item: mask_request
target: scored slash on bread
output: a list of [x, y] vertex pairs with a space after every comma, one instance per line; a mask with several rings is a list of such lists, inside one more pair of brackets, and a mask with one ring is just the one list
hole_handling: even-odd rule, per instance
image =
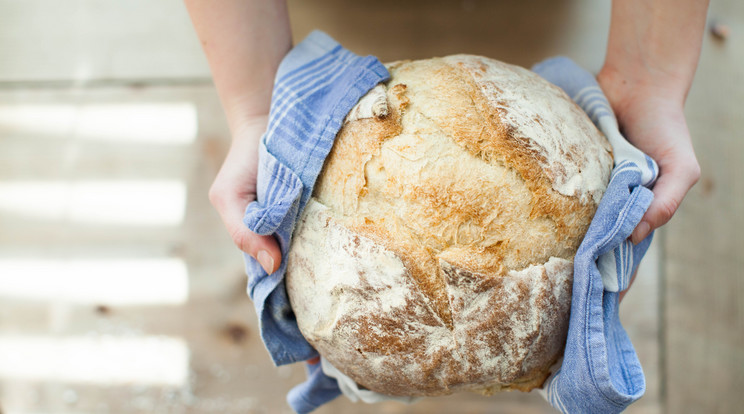
[[573, 258], [608, 182], [612, 164], [609, 144], [581, 110], [558, 88], [525, 69], [478, 56], [458, 55], [444, 58], [390, 63], [391, 81], [375, 88], [348, 114], [295, 233], [288, 258], [287, 289], [302, 333], [334, 366], [366, 388], [390, 395], [440, 395], [466, 389], [489, 393], [505, 389], [528, 390], [540, 385], [563, 350], [568, 321]]

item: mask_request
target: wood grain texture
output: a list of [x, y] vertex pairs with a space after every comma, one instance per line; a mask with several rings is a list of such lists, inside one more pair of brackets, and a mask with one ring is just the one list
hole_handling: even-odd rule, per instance
[[207, 83], [210, 78], [209, 69], [183, 3], [178, 0], [162, 0], [158, 1], [136, 0], [126, 2], [85, 0], [73, 0], [62, 2], [51, 0], [36, 0], [28, 1], [0, 0], [0, 56], [5, 56], [0, 67], [0, 81], [4, 84], [12, 82], [87, 83], [105, 80], [157, 80], [164, 82], [200, 80]]
[[462, 53], [488, 56], [502, 61], [527, 67], [552, 55], [565, 53], [590, 70], [598, 70], [603, 62], [610, 11], [610, 1], [541, 0], [526, 2], [515, 0], [498, 1], [478, 0], [411, 0], [405, 1], [387, 0], [350, 2], [342, 0], [288, 0], [294, 40], [299, 42], [313, 29], [324, 30], [354, 52], [360, 54], [373, 54], [385, 62], [404, 59], [421, 59]]
[[712, 20], [717, 19], [731, 26], [731, 36], [723, 42], [706, 33], [701, 60], [686, 110], [689, 125], [703, 173], [700, 182], [690, 193], [665, 231], [665, 348], [666, 408], [668, 413], [740, 413], [744, 404], [744, 320], [744, 208], [744, 152], [742, 104], [744, 96], [744, 4], [736, 1], [713, 1], [709, 15]]
[[[72, 384], [46, 379], [32, 382], [0, 379], [0, 401], [4, 412], [134, 412], [214, 413], [290, 413], [283, 397], [289, 389], [304, 379], [303, 366], [273, 367], [256, 331], [255, 314], [246, 297], [242, 262], [205, 195], [229, 145], [229, 134], [214, 90], [208, 86], [209, 72], [185, 10], [180, 1], [52, 0], [0, 0], [0, 105], [64, 107], [99, 103], [144, 105], [163, 102], [193, 102], [197, 109], [200, 136], [187, 148], [86, 143], [62, 128], [47, 137], [26, 131], [0, 129], [0, 180], [44, 180], [58, 178], [178, 179], [188, 181], [187, 208], [183, 225], [168, 229], [86, 227], [65, 222], [34, 221], [4, 212], [0, 219], [0, 254], [4, 257], [95, 257], [116, 252], [131, 255], [174, 255], [186, 259], [192, 296], [184, 307], [111, 308], [105, 317], [88, 307], [0, 300], [0, 334], [110, 335], [111, 337], [151, 334], [184, 338], [191, 350], [190, 383], [183, 388], [131, 385]], [[377, 2], [344, 2], [343, 0], [289, 0], [294, 37], [299, 42], [313, 28], [325, 30], [357, 54], [377, 54], [384, 61], [474, 52], [526, 67], [550, 55], [565, 54], [591, 70], [599, 69], [605, 52], [610, 0], [382, 0]], [[728, 89], [731, 84], [741, 85], [741, 54], [736, 59], [730, 50], [742, 46], [742, 25], [728, 21], [734, 30], [727, 43], [705, 45], [726, 53], [704, 58], [697, 82], [718, 85], [715, 94], [690, 96], [691, 125], [702, 143], [709, 138], [727, 142], [704, 164], [706, 171], [719, 160], [741, 161], [741, 88], [737, 96]], [[355, 404], [340, 398], [316, 411], [317, 413], [555, 413], [538, 394], [507, 393], [488, 398], [469, 393], [423, 400], [411, 406], [391, 402], [377, 405]], [[628, 413], [659, 413], [658, 358], [655, 273], [642, 271], [622, 306], [623, 320], [640, 356], [648, 383], [647, 396], [629, 408]], [[731, 377], [734, 364], [720, 354], [703, 376], [698, 372], [670, 396], [670, 412], [680, 412], [694, 398], [720, 403], [721, 408], [741, 406], [741, 377]], [[677, 365], [671, 375], [681, 375], [706, 361], [688, 363], [692, 343], [685, 343], [686, 330], [676, 335], [683, 347], [673, 353]], [[720, 192], [742, 175], [731, 163], [707, 186], [704, 181], [695, 191]], [[674, 234], [685, 238], [713, 229], [731, 235], [737, 222], [718, 222], [710, 216], [703, 226], [686, 227]], [[707, 316], [731, 315], [731, 299], [713, 303], [712, 296], [682, 316], [705, 311]], [[225, 338], [224, 327], [228, 322], [245, 321], [248, 335], [242, 344]], [[203, 85], [195, 88], [122, 88], [115, 85], [136, 83], [143, 87], [197, 81]], [[696, 387], [708, 390], [717, 369], [733, 381], [705, 396]], [[728, 194], [712, 205], [731, 216], [733, 208], [743, 209]], [[702, 255], [692, 255], [706, 278], [712, 271]], [[722, 248], [727, 241], [707, 236], [708, 251]], [[741, 11], [721, 9], [720, 16], [741, 21]], [[733, 315], [717, 326], [742, 329]], [[115, 87], [94, 89], [80, 87], [104, 82]], [[708, 118], [706, 125], [693, 126], [692, 117]], [[710, 344], [702, 350], [713, 353], [719, 350]], [[692, 246], [675, 257], [690, 256]], [[685, 294], [692, 295], [697, 287], [685, 288]], [[722, 269], [733, 273], [733, 265]]]

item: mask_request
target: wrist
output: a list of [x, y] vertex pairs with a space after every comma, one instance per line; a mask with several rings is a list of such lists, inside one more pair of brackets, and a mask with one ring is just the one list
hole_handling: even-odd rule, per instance
[[650, 74], [644, 74], [631, 70], [624, 70], [605, 64], [597, 75], [597, 80], [615, 112], [621, 117], [628, 107], [636, 106], [638, 102], [652, 103], [670, 109], [677, 109], [682, 113], [688, 87], [686, 84], [670, 79], [658, 78]]
[[[657, 89], [661, 92], [679, 98], [683, 101], [693, 80], [697, 61], [697, 55], [690, 57], [668, 52], [661, 52], [663, 42], [652, 39], [635, 39], [639, 41], [644, 41], [650, 44], [634, 47], [628, 44], [630, 35], [623, 38], [617, 35], [609, 41], [606, 59], [599, 73], [612, 78], [620, 78], [629, 85]], [[692, 55], [694, 51], [687, 51]]]
[[613, 0], [606, 58], [598, 79], [603, 86], [607, 85], [611, 89], [609, 93], [618, 96], [633, 96], [641, 92], [647, 94], [647, 98], [657, 98], [683, 106], [695, 73], [701, 46], [708, 0]]
[[243, 139], [255, 139], [254, 137], [263, 135], [268, 125], [268, 113], [264, 114], [253, 114], [243, 115], [235, 119], [231, 124], [232, 141]]
[[271, 96], [271, 91], [258, 93], [254, 91], [240, 95], [234, 94], [231, 96], [220, 96], [223, 109], [230, 130], [233, 136], [237, 135], [246, 128], [251, 129], [257, 124], [263, 123], [267, 122], [270, 110]]

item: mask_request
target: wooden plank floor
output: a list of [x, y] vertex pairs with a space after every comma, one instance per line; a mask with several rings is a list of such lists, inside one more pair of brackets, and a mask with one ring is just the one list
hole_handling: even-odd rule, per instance
[[[95, 413], [106, 412], [261, 413], [290, 412], [284, 400], [286, 392], [305, 377], [301, 366], [273, 367], [258, 337], [255, 314], [246, 296], [242, 262], [205, 196], [229, 144], [229, 135], [200, 49], [180, 0], [130, 2], [74, 0], [61, 5], [51, 0], [0, 1], [0, 190], [0, 213], [0, 279], [0, 354], [0, 413]], [[711, 12], [729, 22], [733, 35], [724, 43], [707, 37], [697, 80], [688, 100], [688, 118], [705, 174], [673, 222], [658, 236], [620, 313], [639, 354], [648, 380], [646, 395], [628, 413], [735, 412], [744, 402], [738, 390], [744, 386], [742, 242], [744, 192], [741, 181], [744, 80], [744, 14], [738, 1], [714, 0]], [[550, 55], [566, 54], [593, 71], [603, 62], [610, 1], [573, 1], [383, 0], [367, 3], [336, 0], [290, 0], [290, 12], [296, 42], [315, 28], [323, 29], [359, 54], [375, 54], [384, 61], [475, 52], [527, 67]], [[366, 405], [339, 399], [316, 412], [405, 413], [545, 413], [554, 411], [536, 394], [511, 393], [488, 398], [465, 394], [424, 400], [410, 406], [394, 403]], [[116, 267], [137, 266], [151, 281], [133, 280], [129, 301], [95, 300], [57, 283], [50, 275], [80, 272], [81, 267], [98, 273], [84, 282], [105, 296], [120, 279]], [[81, 357], [88, 361], [110, 361], [99, 368], [81, 363], [77, 373], [60, 359]], [[131, 363], [132, 355], [163, 364], [158, 370]], [[155, 191], [171, 194], [155, 203], [144, 201]], [[159, 136], [137, 128], [137, 124], [158, 128]], [[110, 215], [91, 214], [91, 206], [112, 211]], [[8, 273], [28, 284], [6, 282]], [[62, 356], [39, 365], [50, 352]], [[43, 283], [46, 289], [23, 288], [31, 283]], [[164, 281], [183, 290], [162, 289]], [[12, 363], [26, 357], [28, 364]]]
[[741, 413], [744, 406], [744, 323], [744, 183], [744, 42], [744, 4], [740, 1], [713, 1], [709, 14], [711, 20], [717, 19], [731, 28], [731, 35], [725, 42], [706, 36], [695, 83], [689, 95], [686, 113], [703, 176], [666, 229], [664, 255], [665, 283], [664, 312], [664, 334], [666, 394], [666, 405], [668, 413]]
[[157, 79], [162, 82], [169, 82], [209, 78], [209, 71], [186, 11], [180, 0], [131, 0], [124, 3], [115, 1], [73, 0], [61, 2], [53, 0], [34, 0], [28, 1], [0, 0], [0, 48], [3, 58], [0, 68], [0, 82], [63, 83], [73, 81], [79, 83], [140, 79]]

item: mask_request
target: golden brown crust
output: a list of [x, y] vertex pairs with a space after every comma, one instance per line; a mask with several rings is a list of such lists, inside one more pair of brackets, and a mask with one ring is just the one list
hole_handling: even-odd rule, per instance
[[[304, 309], [312, 317], [297, 315], [302, 334], [336, 367], [366, 388], [392, 395], [443, 395], [462, 388], [488, 393], [503, 389], [527, 390], [543, 382], [565, 339], [571, 274], [570, 262], [594, 214], [598, 198], [609, 177], [611, 159], [605, 139], [565, 94], [543, 80], [501, 63], [467, 55], [413, 62], [398, 62], [389, 66], [392, 77], [387, 85], [388, 115], [350, 121], [342, 127], [316, 186], [312, 203], [328, 207], [323, 212], [311, 208], [303, 218], [305, 231], [296, 230], [287, 277], [293, 307]], [[330, 256], [336, 261], [330, 272], [342, 273], [356, 284], [323, 274]], [[318, 304], [318, 292], [333, 291], [326, 308]], [[539, 97], [533, 106], [513, 91]], [[376, 256], [388, 267], [380, 267], [369, 259]], [[335, 243], [336, 248], [315, 246], [321, 243]]]
[[365, 388], [389, 395], [443, 395], [464, 389], [487, 393], [512, 389], [526, 390], [543, 382], [549, 368], [561, 354], [567, 328], [571, 286], [571, 262], [553, 257], [548, 263], [498, 277], [475, 273], [440, 260], [439, 267], [453, 321], [448, 325], [439, 317], [415, 282], [399, 254], [341, 225], [331, 211], [315, 201], [311, 201], [302, 219], [288, 259], [287, 288], [299, 324], [305, 336], [328, 361]]

